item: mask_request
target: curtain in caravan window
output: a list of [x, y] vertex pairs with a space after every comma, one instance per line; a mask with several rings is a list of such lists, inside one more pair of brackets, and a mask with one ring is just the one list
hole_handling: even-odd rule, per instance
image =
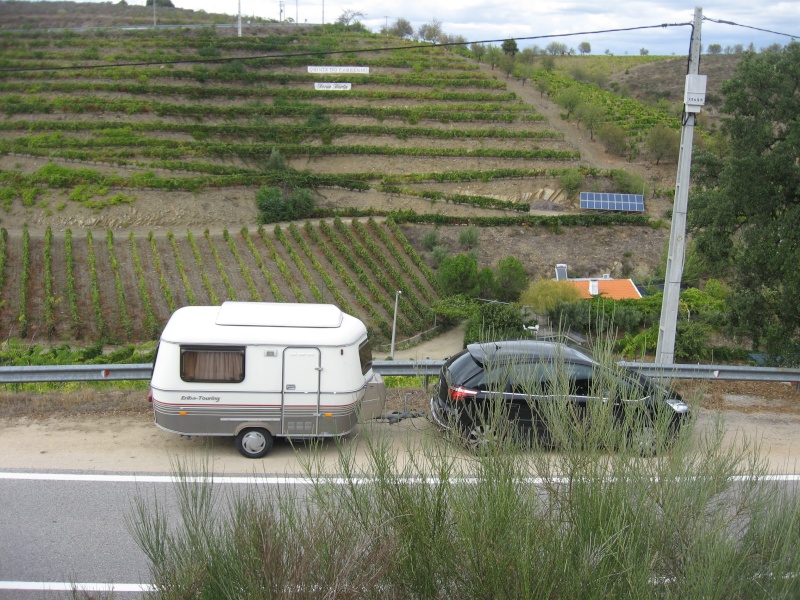
[[244, 378], [244, 348], [215, 348], [211, 349], [195, 348], [182, 348], [181, 355], [181, 377], [184, 381], [193, 382], [241, 382]]

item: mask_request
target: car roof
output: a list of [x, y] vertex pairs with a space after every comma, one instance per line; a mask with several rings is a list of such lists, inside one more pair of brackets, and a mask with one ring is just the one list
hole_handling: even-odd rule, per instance
[[587, 365], [593, 365], [594, 361], [588, 356], [562, 343], [534, 340], [512, 340], [468, 344], [467, 350], [474, 359], [481, 364], [494, 361], [509, 362], [544, 362], [560, 360]]

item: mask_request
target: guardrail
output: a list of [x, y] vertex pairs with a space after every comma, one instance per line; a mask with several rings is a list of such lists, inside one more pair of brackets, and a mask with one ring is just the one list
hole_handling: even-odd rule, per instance
[[[17, 383], [38, 383], [49, 382], [150, 380], [153, 364], [141, 364], [71, 365], [0, 367], [0, 384]], [[646, 376], [658, 378], [789, 382], [800, 386], [800, 369], [726, 365], [662, 364], [654, 363], [620, 362], [620, 366], [640, 372]], [[427, 378], [438, 376], [444, 360], [427, 360], [417, 361], [373, 361], [373, 369], [383, 376], [419, 376]]]

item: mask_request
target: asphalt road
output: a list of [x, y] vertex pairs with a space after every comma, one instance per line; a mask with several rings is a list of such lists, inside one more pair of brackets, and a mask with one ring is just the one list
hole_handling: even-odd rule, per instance
[[[148, 560], [129, 531], [128, 521], [135, 515], [134, 500], [138, 497], [150, 503], [155, 499], [166, 514], [168, 524], [178, 524], [180, 519], [176, 489], [171, 477], [164, 475], [130, 475], [86, 473], [47, 473], [0, 472], [0, 598], [22, 598], [63, 597], [73, 583], [90, 584], [89, 591], [109, 589], [113, 583], [115, 597], [135, 597], [141, 595], [141, 586], [148, 586], [150, 581]], [[215, 477], [215, 491], [224, 499], [228, 493], [253, 485], [306, 485], [303, 480], [290, 477], [256, 478], [239, 475], [235, 477]], [[52, 588], [49, 593], [42, 590], [48, 587]]]

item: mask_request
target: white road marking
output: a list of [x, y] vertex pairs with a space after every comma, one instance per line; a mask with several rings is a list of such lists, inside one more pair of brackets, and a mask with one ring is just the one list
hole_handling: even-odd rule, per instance
[[[0, 472], [0, 480], [60, 481], [121, 483], [165, 483], [188, 482], [211, 482], [219, 484], [272, 485], [311, 485], [315, 483], [367, 483], [372, 479], [363, 477], [346, 478], [339, 475], [323, 475], [313, 478], [293, 476], [224, 476], [132, 475], [93, 474], [73, 473], [50, 473]], [[800, 482], [800, 474], [769, 474], [755, 478], [761, 481], [786, 482]], [[532, 477], [525, 480], [532, 484], [568, 482], [568, 478], [554, 477], [546, 478]], [[409, 477], [399, 479], [408, 483], [438, 483], [438, 478]], [[729, 481], [752, 481], [753, 475], [732, 476]], [[463, 483], [479, 482], [479, 478], [469, 477], [461, 477], [454, 480]]]
[[37, 582], [15, 581], [0, 581], [0, 590], [33, 591], [70, 591], [75, 590], [91, 592], [136, 592], [141, 593], [146, 592], [155, 591], [155, 586], [148, 584], [125, 584], [103, 583], [81, 583], [59, 582]]

